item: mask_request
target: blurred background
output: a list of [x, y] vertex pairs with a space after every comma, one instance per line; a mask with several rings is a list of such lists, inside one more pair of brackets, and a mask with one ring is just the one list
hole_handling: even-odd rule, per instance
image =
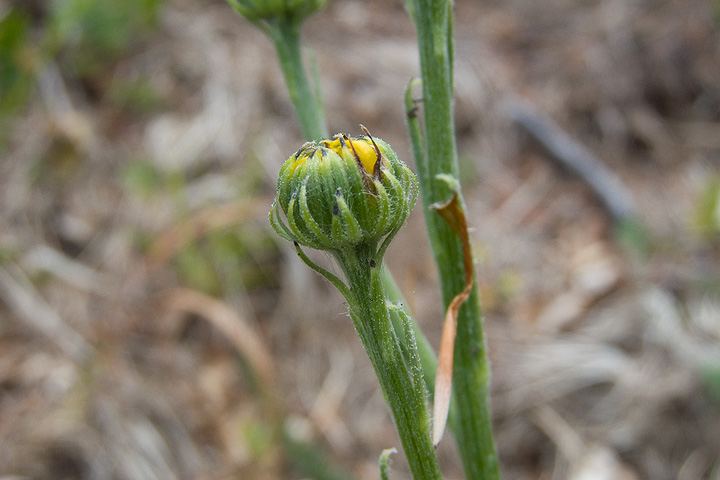
[[[280, 166], [303, 142], [270, 41], [220, 0], [0, 0], [0, 479], [378, 479], [377, 459], [383, 448], [401, 447], [376, 381], [338, 293], [305, 266], [271, 230], [266, 219]], [[504, 479], [719, 480], [720, 476], [720, 5], [717, 0], [588, 0], [584, 1], [456, 0], [456, 119], [460, 158], [493, 371], [491, 400]], [[419, 72], [414, 30], [400, 0], [331, 0], [327, 8], [307, 20], [302, 33], [317, 58], [330, 131], [358, 134], [361, 122], [411, 163], [402, 103], [404, 87]], [[422, 215], [417, 207], [386, 257], [426, 335], [437, 346], [442, 318], [434, 266], [425, 240]], [[617, 177], [630, 218], [619, 218], [598, 198], [605, 194], [562, 163], [516, 113], [519, 105], [581, 145]], [[448, 435], [438, 451], [447, 479], [463, 478], [452, 440]], [[391, 479], [410, 478], [403, 457], [396, 455]]]

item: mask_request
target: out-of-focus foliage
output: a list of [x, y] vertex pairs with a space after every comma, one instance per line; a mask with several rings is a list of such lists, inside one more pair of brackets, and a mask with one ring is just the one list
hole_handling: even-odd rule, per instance
[[49, 12], [49, 20], [46, 34], [48, 49], [52, 52], [65, 52], [66, 67], [72, 68], [77, 75], [82, 76], [95, 73], [110, 61], [115, 60], [136, 43], [156, 25], [161, 0], [128, 0], [120, 2], [111, 0], [65, 0], [53, 2]]
[[125, 165], [121, 174], [125, 188], [129, 191], [144, 196], [148, 196], [155, 192], [161, 187], [162, 183], [161, 175], [155, 167], [150, 162], [134, 161]]
[[712, 177], [707, 182], [698, 202], [696, 210], [696, 225], [701, 234], [711, 238], [720, 235], [720, 179], [716, 177]]
[[177, 273], [183, 284], [214, 295], [267, 285], [272, 279], [263, 260], [271, 258], [277, 251], [276, 244], [268, 234], [254, 229], [235, 228], [213, 232], [201, 239], [188, 245], [179, 252], [174, 261]]
[[10, 8], [0, 18], [0, 118], [7, 114], [15, 111], [25, 103], [31, 88], [31, 84], [35, 67], [37, 55], [30, 42], [30, 19], [27, 13]]
[[708, 365], [701, 371], [703, 383], [704, 383], [709, 396], [716, 406], [720, 409], [720, 365]]
[[229, 0], [228, 2], [232, 8], [252, 22], [266, 21], [270, 21], [281, 18], [292, 18], [296, 21], [300, 21], [326, 5], [327, 0], [276, 0], [272, 1], [264, 0]]
[[115, 76], [109, 86], [108, 92], [108, 97], [111, 102], [122, 111], [139, 118], [145, 118], [159, 109], [164, 103], [163, 97], [157, 89], [147, 79], [139, 78], [126, 78], [119, 76]]
[[[10, 114], [16, 113], [26, 105], [36, 86], [37, 80], [49, 63], [57, 62], [61, 70], [75, 77], [88, 78], [99, 75], [106, 67], [116, 61], [145, 38], [157, 24], [162, 0], [129, 0], [120, 2], [111, 0], [58, 0], [37, 11], [30, 11], [30, 5], [19, 2], [13, 4], [0, 13], [0, 119]], [[153, 104], [154, 96], [145, 88], [130, 88], [126, 85], [115, 84], [114, 96], [130, 105], [145, 104], [149, 97]]]

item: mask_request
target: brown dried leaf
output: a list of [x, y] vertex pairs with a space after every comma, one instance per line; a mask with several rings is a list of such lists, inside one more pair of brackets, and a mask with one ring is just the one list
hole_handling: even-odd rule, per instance
[[466, 218], [458, 200], [458, 193], [454, 192], [452, 199], [444, 205], [436, 205], [432, 207], [448, 224], [459, 237], [463, 246], [465, 281], [465, 287], [463, 291], [454, 297], [448, 306], [445, 317], [439, 353], [434, 398], [433, 421], [433, 442], [436, 446], [442, 438], [447, 420], [450, 402], [452, 381], [454, 348], [457, 326], [457, 318], [460, 307], [468, 298], [473, 285], [473, 263]]

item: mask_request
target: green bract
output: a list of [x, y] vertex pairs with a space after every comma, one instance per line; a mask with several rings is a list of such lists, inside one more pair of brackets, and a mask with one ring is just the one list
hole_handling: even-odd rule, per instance
[[255, 22], [277, 18], [291, 18], [296, 21], [301, 20], [324, 6], [328, 0], [228, 0], [228, 3], [239, 13], [249, 20]]
[[276, 196], [270, 215], [271, 223], [279, 235], [298, 244], [322, 250], [345, 250], [361, 244], [375, 246], [385, 237], [380, 249], [381, 253], [406, 220], [417, 198], [416, 178], [385, 141], [366, 135], [352, 138], [344, 134], [336, 134], [333, 139], [306, 143], [284, 163], [280, 171]]

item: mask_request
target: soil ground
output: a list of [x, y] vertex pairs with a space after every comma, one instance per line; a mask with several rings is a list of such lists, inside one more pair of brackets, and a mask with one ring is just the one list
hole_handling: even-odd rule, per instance
[[[377, 459], [383, 448], [400, 447], [392, 422], [339, 294], [302, 264], [272, 232], [266, 219], [280, 164], [303, 143], [271, 45], [264, 35], [219, 1], [166, 0], [152, 33], [91, 75], [75, 76], [61, 55], [43, 71], [28, 107], [8, 125], [0, 176], [0, 477], [49, 479], [304, 479], [275, 433], [281, 424], [290, 438], [310, 444], [330, 463], [358, 480], [378, 478]], [[492, 405], [503, 476], [508, 479], [720, 480], [720, 173], [720, 20], [717, 3], [698, 0], [456, 1], [456, 122], [465, 197], [468, 206], [492, 367]], [[401, 101], [406, 84], [419, 70], [413, 29], [401, 1], [332, 0], [327, 8], [307, 21], [302, 34], [317, 58], [330, 131], [357, 134], [361, 122], [411, 163]], [[507, 107], [518, 100], [527, 103], [592, 152], [632, 193], [635, 236], [624, 235], [587, 183], [561, 166], [512, 120]], [[443, 316], [419, 206], [388, 252], [388, 262], [431, 341], [437, 346]], [[464, 478], [450, 437], [437, 450], [447, 479]], [[403, 457], [393, 456], [393, 480], [410, 478]], [[38, 25], [47, 14], [41, 2], [32, 2]], [[118, 93], [117, 84], [140, 86], [127, 98]]]

